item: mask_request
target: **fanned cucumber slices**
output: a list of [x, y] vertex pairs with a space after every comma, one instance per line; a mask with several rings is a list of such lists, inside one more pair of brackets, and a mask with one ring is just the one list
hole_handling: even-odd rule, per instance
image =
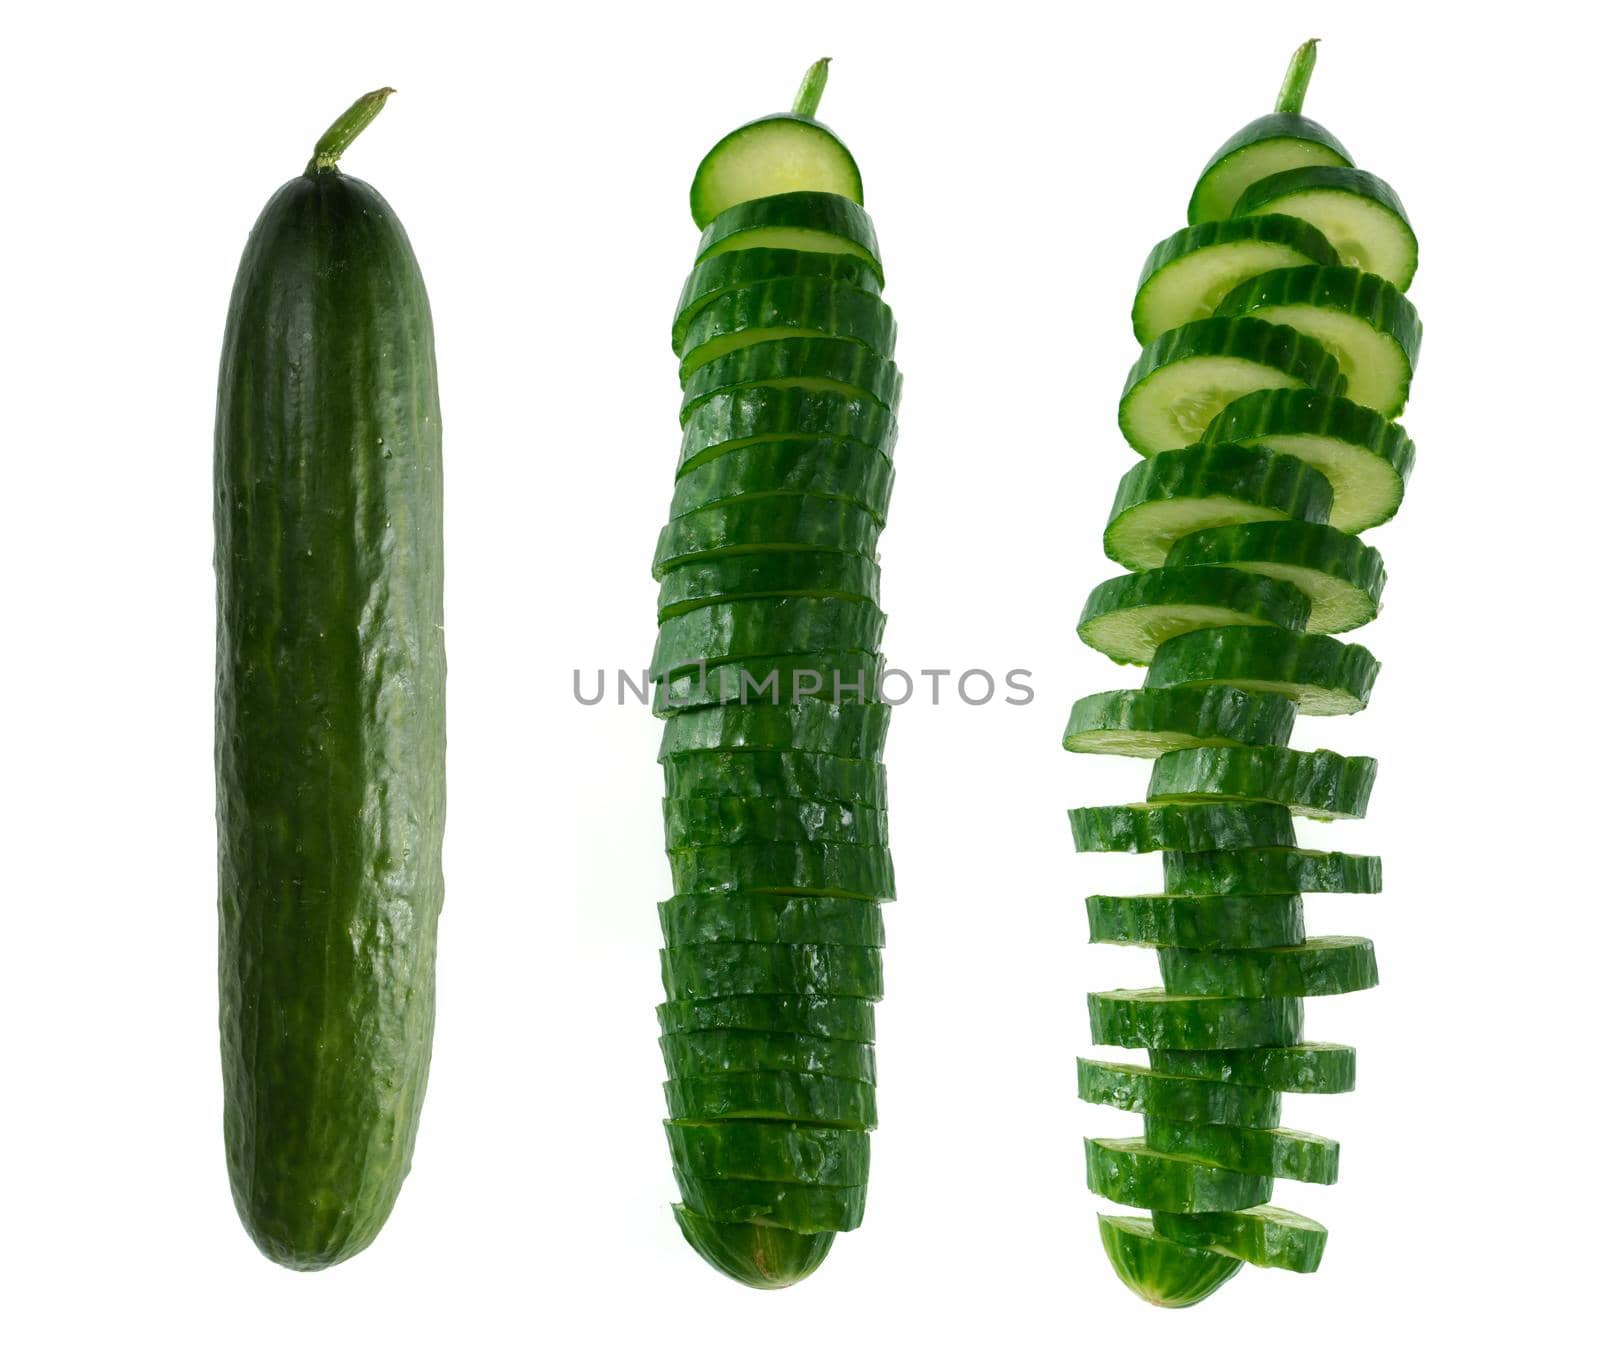
[[1333, 134], [1300, 113], [1317, 50], [1313, 41], [1294, 53], [1276, 108], [1229, 139], [1203, 169], [1189, 202], [1188, 223], [1153, 247], [1137, 280], [1132, 326], [1142, 349], [1123, 386], [1118, 425], [1142, 460], [1122, 478], [1103, 536], [1106, 555], [1129, 571], [1094, 588], [1078, 620], [1079, 638], [1114, 662], [1146, 667], [1141, 688], [1091, 694], [1074, 704], [1063, 743], [1068, 750], [1153, 759], [1145, 800], [1068, 812], [1077, 850], [1161, 854], [1160, 892], [1087, 898], [1090, 941], [1155, 949], [1162, 987], [1097, 991], [1089, 995], [1090, 1039], [1101, 1047], [1145, 1050], [1149, 1063], [1079, 1059], [1077, 1092], [1084, 1101], [1142, 1115], [1143, 1138], [1087, 1140], [1088, 1186], [1103, 1199], [1152, 1211], [1150, 1218], [1100, 1214], [1100, 1240], [1119, 1278], [1149, 1303], [1178, 1308], [1202, 1301], [1246, 1264], [1303, 1272], [1318, 1268], [1328, 1233], [1320, 1224], [1267, 1202], [1277, 1179], [1329, 1184], [1338, 1177], [1339, 1143], [1278, 1124], [1281, 1093], [1337, 1094], [1354, 1088], [1355, 1050], [1343, 1044], [1302, 1041], [1306, 1001], [1377, 986], [1376, 948], [1366, 937], [1306, 934], [1302, 897], [1380, 891], [1378, 857], [1297, 847], [1294, 817], [1330, 821], [1364, 816], [1376, 779], [1374, 759], [1289, 747], [1295, 715], [1346, 715], [1368, 705], [1380, 664], [1362, 645], [1337, 638], [1376, 617], [1387, 581], [1382, 555], [1359, 536], [1397, 513], [1415, 460], [1413, 442], [1393, 420], [1409, 398], [1423, 328], [1406, 292], [1417, 268], [1417, 238], [1394, 189], [1359, 166]]
[[[658, 1008], [678, 1224], [688, 1242], [715, 1268], [751, 1287], [778, 1288], [806, 1277], [823, 1261], [835, 1235], [860, 1225], [866, 1205], [870, 1130], [877, 1124], [874, 1004], [883, 994], [881, 902], [894, 898], [883, 752], [891, 709], [876, 700], [884, 625], [876, 548], [889, 508], [901, 377], [894, 360], [895, 318], [882, 296], [882, 262], [854, 157], [815, 116], [827, 73], [826, 59], [809, 70], [793, 110], [745, 125], [719, 141], [699, 166], [690, 199], [701, 242], [670, 332], [682, 383], [679, 449], [669, 519], [657, 542], [658, 632], [650, 671], [662, 732], [665, 841], [675, 894], [661, 903], [663, 1004]], [[1182, 1076], [1171, 1084], [1215, 1095], [1216, 1113], [1246, 1112], [1271, 1091]], [[1263, 594], [1307, 602], [1297, 585], [1225, 565], [1182, 572], [1260, 581]]]

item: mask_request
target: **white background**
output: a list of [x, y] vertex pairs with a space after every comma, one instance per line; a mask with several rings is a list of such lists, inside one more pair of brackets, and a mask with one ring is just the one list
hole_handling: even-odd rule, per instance
[[[5, 783], [0, 1353], [13, 1360], [655, 1360], [1384, 1358], [1544, 1345], [1592, 1318], [1595, 891], [1593, 860], [1595, 463], [1592, 23], [1573, 6], [1039, 5], [443, 6], [37, 6], [9, 16], [0, 103], [6, 166], [0, 373], [4, 375]], [[1373, 535], [1391, 569], [1384, 617], [1361, 637], [1386, 664], [1367, 715], [1304, 724], [1296, 739], [1382, 757], [1370, 820], [1334, 831], [1344, 847], [1386, 855], [1386, 895], [1314, 903], [1313, 930], [1373, 935], [1385, 978], [1380, 991], [1310, 1006], [1311, 1034], [1360, 1046], [1357, 1094], [1288, 1099], [1285, 1120], [1344, 1140], [1342, 1183], [1278, 1193], [1333, 1228], [1324, 1269], [1310, 1278], [1250, 1269], [1191, 1313], [1150, 1310], [1118, 1286], [1099, 1249], [1078, 1140], [1138, 1122], [1072, 1098], [1087, 989], [1155, 981], [1152, 956], [1084, 946], [1083, 895], [1154, 887], [1149, 863], [1071, 855], [1064, 809], [1141, 795], [1140, 764], [1064, 756], [1057, 739], [1074, 696], [1133, 680], [1078, 645], [1071, 630], [1087, 588], [1109, 574], [1098, 532], [1130, 453], [1117, 438], [1114, 401], [1134, 352], [1126, 310], [1147, 247], [1179, 226], [1192, 180], [1218, 142], [1271, 105], [1289, 51], [1313, 32], [1325, 40], [1307, 108], [1402, 194], [1423, 241], [1415, 298], [1428, 328], [1408, 422], [1420, 459], [1401, 517]], [[822, 114], [854, 148], [884, 247], [907, 377], [893, 523], [882, 544], [890, 655], [901, 668], [1033, 669], [1033, 706], [905, 705], [889, 746], [898, 885], [880, 1026], [881, 1113], [868, 1218], [810, 1282], [778, 1296], [744, 1291], [702, 1265], [674, 1230], [653, 1021], [661, 857], [654, 723], [643, 706], [577, 706], [572, 669], [640, 667], [653, 639], [651, 548], [670, 493], [677, 391], [666, 326], [696, 239], [685, 196], [697, 158], [729, 126], [786, 104], [806, 64], [836, 58]], [[232, 273], [254, 214], [350, 98], [384, 82], [401, 91], [344, 162], [386, 193], [408, 227], [433, 294], [446, 427], [451, 802], [434, 1073], [412, 1179], [377, 1245], [331, 1273], [297, 1277], [262, 1260], [237, 1225], [223, 1172], [214, 990], [210, 448], [216, 360]]]

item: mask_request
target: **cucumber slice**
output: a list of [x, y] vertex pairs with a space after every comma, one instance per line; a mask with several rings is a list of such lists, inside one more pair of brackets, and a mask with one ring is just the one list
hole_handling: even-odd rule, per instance
[[1201, 949], [1278, 946], [1300, 942], [1304, 937], [1302, 902], [1298, 896], [1145, 896], [1090, 896], [1087, 900], [1091, 942], [1153, 947], [1174, 946]]
[[1265, 895], [1318, 893], [1376, 894], [1382, 890], [1381, 859], [1375, 856], [1286, 848], [1263, 848], [1245, 852], [1163, 853], [1165, 890], [1170, 894], [1218, 894]]
[[682, 614], [713, 602], [775, 597], [835, 596], [875, 602], [879, 591], [880, 573], [878, 563], [860, 556], [823, 551], [785, 553], [740, 555], [688, 563], [663, 574], [658, 594], [658, 621]]
[[832, 391], [871, 400], [892, 409], [898, 402], [902, 377], [896, 365], [858, 341], [828, 336], [805, 336], [761, 342], [726, 354], [697, 369], [684, 386], [679, 422], [686, 423], [691, 412], [713, 395], [755, 385], [771, 388], [799, 388], [811, 391]]
[[785, 278], [809, 277], [837, 280], [872, 293], [882, 286], [874, 264], [856, 255], [774, 248], [756, 248], [708, 257], [693, 268], [680, 293], [672, 330], [672, 350], [681, 356], [683, 335], [696, 310], [731, 290]]
[[774, 248], [852, 254], [872, 263], [881, 283], [883, 275], [878, 245], [871, 220], [861, 206], [846, 197], [825, 192], [797, 191], [747, 201], [729, 208], [706, 225], [697, 250], [696, 264], [722, 253], [760, 248]]
[[687, 663], [716, 663], [775, 654], [784, 650], [803, 653], [837, 649], [847, 651], [874, 651], [881, 641], [886, 615], [873, 603], [834, 598], [776, 599], [711, 604], [668, 619], [660, 625], [650, 667], [650, 678], [658, 680]]
[[1150, 1219], [1102, 1215], [1097, 1215], [1102, 1244], [1119, 1279], [1142, 1299], [1158, 1307], [1183, 1308], [1201, 1302], [1243, 1267], [1239, 1259], [1180, 1245], [1155, 1235]]
[[1303, 1021], [1301, 1001], [1293, 997], [1267, 997], [1245, 1001], [1171, 994], [1159, 989], [1097, 991], [1088, 995], [1092, 1042], [1099, 1045], [1139, 1048], [1189, 1050], [1277, 1047], [1298, 1042]]
[[821, 1186], [857, 1186], [867, 1181], [870, 1163], [870, 1138], [858, 1130], [798, 1124], [743, 1121], [700, 1123], [668, 1120], [664, 1125], [673, 1162], [687, 1169], [726, 1178], [782, 1181]]
[[[1365, 814], [1376, 773], [1376, 760], [1365, 757], [1346, 757], [1327, 750], [1303, 751], [1274, 746], [1243, 749], [1184, 749], [1159, 756], [1153, 768], [1147, 794], [1150, 802], [1241, 800], [1273, 802], [1289, 808], [1293, 813], [1317, 819], [1359, 818]], [[1292, 840], [1260, 840], [1264, 844], [1292, 845]]]
[[1116, 1203], [1161, 1211], [1198, 1212], [1243, 1209], [1262, 1204], [1271, 1196], [1271, 1179], [1227, 1170], [1192, 1157], [1161, 1153], [1151, 1150], [1142, 1138], [1085, 1138], [1088, 1186], [1093, 1192]]
[[1161, 567], [1166, 563], [1171, 546], [1180, 538], [1203, 528], [1279, 519], [1324, 522], [1333, 504], [1333, 487], [1317, 469], [1291, 455], [1213, 444], [1191, 446], [1158, 454], [1133, 467], [1120, 482], [1103, 542], [1108, 557], [1132, 569]]
[[1160, 1235], [1181, 1244], [1233, 1256], [1259, 1266], [1308, 1273], [1317, 1270], [1326, 1246], [1327, 1230], [1321, 1224], [1285, 1209], [1264, 1205], [1239, 1211], [1154, 1215], [1154, 1226]]
[[1159, 805], [1147, 804], [1073, 808], [1068, 813], [1077, 852], [1146, 852], [1172, 850], [1194, 851], [1294, 845], [1293, 822], [1287, 806], [1251, 800], [1188, 805], [1172, 804]]
[[695, 313], [685, 328], [679, 380], [687, 381], [698, 369], [719, 357], [758, 343], [790, 338], [825, 337], [854, 339], [884, 358], [892, 355], [897, 331], [892, 311], [880, 296], [835, 280], [802, 278], [779, 280], [729, 291]]
[[[755, 1071], [782, 1071], [834, 1076], [868, 1082], [876, 1081], [874, 1045], [843, 1040], [833, 1040], [804, 1035], [710, 1030], [663, 1035], [659, 1041], [670, 1078], [676, 1079], [711, 1074]], [[1224, 1091], [1243, 1089], [1235, 1086], [1219, 1086]], [[1201, 1085], [1207, 1082], [1186, 1081], [1182, 1084]]]
[[1346, 1093], [1354, 1088], [1356, 1051], [1347, 1045], [1314, 1042], [1291, 1045], [1229, 1050], [1152, 1050], [1151, 1066], [1164, 1073], [1202, 1077], [1230, 1083], [1265, 1086], [1284, 1092], [1325, 1094]]
[[703, 1177], [675, 1164], [674, 1172], [684, 1204], [719, 1222], [748, 1222], [785, 1228], [801, 1234], [850, 1230], [860, 1225], [864, 1211], [866, 1186], [824, 1186], [795, 1183]]
[[755, 995], [703, 1001], [669, 1001], [656, 1007], [662, 1034], [707, 1030], [732, 1029], [759, 1032], [787, 1032], [872, 1042], [875, 1036], [873, 1002], [860, 998], [838, 997], [794, 997]]
[[1203, 1124], [1229, 1124], [1269, 1129], [1279, 1121], [1280, 1099], [1274, 1091], [1163, 1075], [1137, 1065], [1104, 1063], [1081, 1058], [1077, 1060], [1077, 1091], [1079, 1099], [1128, 1111]]
[[1144, 348], [1127, 377], [1119, 407], [1119, 426], [1131, 446], [1142, 455], [1150, 456], [1197, 442], [1218, 411], [1241, 395], [1263, 389], [1308, 387], [1333, 394], [1343, 393], [1346, 382], [1337, 360], [1313, 335], [1255, 316], [1222, 316], [1189, 323], [1162, 334]]
[[892, 454], [897, 434], [894, 412], [874, 400], [836, 391], [757, 386], [710, 395], [690, 413], [681, 437], [677, 477], [744, 447], [785, 439], [848, 440], [875, 449], [887, 458]]
[[867, 1130], [877, 1127], [874, 1087], [868, 1083], [840, 1078], [781, 1072], [745, 1072], [664, 1082], [669, 1117], [676, 1119], [735, 1119], [794, 1120]]
[[1363, 646], [1323, 636], [1265, 626], [1228, 626], [1200, 629], [1167, 641], [1155, 653], [1144, 684], [1149, 688], [1221, 683], [1285, 695], [1294, 701], [1303, 715], [1347, 715], [1365, 708], [1379, 669], [1378, 661]]
[[891, 859], [887, 847], [847, 844], [801, 843], [777, 843], [685, 848], [669, 851], [674, 890], [678, 894], [719, 890], [792, 894], [834, 895], [874, 900], [895, 900], [895, 884]]
[[1316, 42], [1314, 38], [1295, 51], [1288, 68], [1274, 112], [1250, 123], [1227, 140], [1207, 164], [1192, 193], [1188, 213], [1190, 223], [1226, 217], [1246, 187], [1265, 176], [1294, 167], [1306, 165], [1350, 165], [1353, 158], [1326, 128], [1300, 113], [1315, 62]]
[[881, 703], [835, 705], [819, 698], [787, 704], [717, 707], [677, 713], [667, 718], [658, 755], [661, 760], [672, 754], [700, 750], [737, 749], [795, 750], [836, 754], [844, 757], [878, 759], [886, 737], [891, 708]]
[[1195, 1156], [1232, 1170], [1311, 1183], [1331, 1184], [1337, 1181], [1339, 1145], [1334, 1139], [1285, 1128], [1239, 1127], [1176, 1121], [1158, 1117], [1145, 1118], [1145, 1139], [1152, 1150]]
[[1175, 636], [1208, 626], [1267, 624], [1297, 630], [1304, 626], [1310, 615], [1310, 600], [1294, 585], [1264, 576], [1215, 567], [1194, 569], [1150, 569], [1105, 581], [1091, 591], [1076, 627], [1081, 641], [1119, 663], [1147, 665], [1159, 645]]
[[1298, 945], [1202, 953], [1187, 948], [1163, 948], [1158, 951], [1165, 988], [1176, 993], [1246, 997], [1271, 996], [1314, 996], [1344, 994], [1373, 988], [1379, 983], [1374, 947], [1370, 939], [1348, 936], [1328, 936], [1309, 939]]
[[670, 672], [658, 686], [653, 704], [654, 715], [663, 716], [702, 706], [740, 704], [785, 704], [817, 697], [840, 702], [869, 699], [878, 696], [885, 663], [883, 655], [859, 650], [824, 654], [814, 652], [744, 658], [715, 666], [698, 662]]
[[700, 509], [668, 520], [658, 538], [653, 571], [658, 580], [669, 570], [690, 562], [737, 554], [823, 550], [874, 558], [880, 527], [868, 511], [832, 498], [775, 495]]
[[1332, 504], [1326, 520], [1340, 531], [1358, 532], [1389, 521], [1399, 508], [1415, 459], [1415, 446], [1402, 428], [1374, 411], [1342, 398], [1304, 391], [1271, 391], [1243, 396], [1219, 413], [1206, 432], [1205, 441], [1269, 448], [1298, 458], [1324, 475], [1332, 488]]
[[1188, 534], [1175, 541], [1167, 557], [1168, 568], [1222, 565], [1291, 582], [1307, 596], [1311, 605], [1305, 629], [1318, 634], [1342, 633], [1367, 623], [1377, 615], [1386, 575], [1380, 553], [1355, 537], [1330, 526], [1298, 522], [1266, 521], [1210, 528]]
[[697, 846], [724, 846], [752, 843], [819, 841], [829, 843], [855, 843], [880, 846], [888, 844], [887, 813], [861, 804], [806, 801], [783, 798], [752, 799], [729, 797], [703, 797], [662, 801], [668, 851]]
[[1317, 228], [1299, 218], [1283, 215], [1240, 217], [1202, 223], [1182, 229], [1153, 248], [1143, 265], [1132, 311], [1134, 333], [1141, 346], [1174, 327], [1210, 316], [1221, 298], [1242, 281], [1271, 269], [1304, 264], [1336, 264], [1339, 258], [1334, 248]]
[[1152, 758], [1168, 751], [1196, 746], [1281, 744], [1288, 739], [1296, 714], [1292, 700], [1272, 694], [1254, 694], [1229, 686], [1161, 690], [1137, 689], [1102, 692], [1078, 699], [1071, 711], [1062, 745], [1069, 751]]
[[759, 751], [708, 751], [673, 756], [663, 764], [667, 797], [726, 796], [766, 799], [777, 794], [800, 799], [820, 799], [863, 804], [881, 808], [887, 807], [886, 772], [881, 763], [840, 758], [829, 755]]
[[[1224, 297], [1216, 310], [1218, 318], [1258, 318], [1290, 327], [1317, 340], [1335, 360], [1348, 381], [1345, 397], [1391, 418], [1405, 407], [1423, 332], [1415, 307], [1388, 279], [1347, 266], [1308, 266], [1273, 270], [1246, 282]], [[1220, 406], [1207, 413], [1208, 423]]]
[[741, 203], [795, 190], [822, 191], [842, 195], [860, 204], [863, 198], [861, 179], [856, 163], [844, 144], [814, 117], [827, 81], [829, 59], [824, 58], [809, 67], [790, 112], [770, 115], [744, 125], [723, 137], [702, 159], [691, 186], [690, 205], [696, 226], [703, 228], [730, 207]]
[[[671, 1207], [683, 1237], [704, 1260], [732, 1279], [749, 1287], [770, 1290], [788, 1287], [808, 1277], [827, 1258], [835, 1233], [799, 1234], [787, 1229], [746, 1222], [728, 1223], [713, 1221], [679, 1203]], [[1222, 1258], [1234, 1266], [1241, 1263]]]
[[1345, 166], [1304, 166], [1269, 175], [1248, 186], [1233, 209], [1234, 219], [1247, 219], [1254, 215], [1277, 216], [1289, 215], [1314, 226], [1333, 247], [1342, 263], [1382, 276], [1403, 291], [1410, 286], [1417, 268], [1418, 242], [1397, 195], [1387, 183], [1372, 174]]
[[696, 943], [731, 942], [835, 944], [843, 946], [883, 947], [885, 930], [880, 906], [845, 898], [797, 898], [755, 894], [710, 893], [690, 896], [675, 896], [658, 904], [658, 914], [667, 947]]
[[[883, 992], [881, 952], [877, 948], [811, 944], [703, 943], [660, 949], [661, 978], [669, 1000], [707, 1000], [744, 995], [823, 996], [877, 1000]], [[768, 1030], [772, 1033], [785, 1033], [789, 1030]]]

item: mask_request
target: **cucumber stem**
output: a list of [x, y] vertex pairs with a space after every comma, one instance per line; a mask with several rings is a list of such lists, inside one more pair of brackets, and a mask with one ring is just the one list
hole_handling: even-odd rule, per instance
[[329, 127], [316, 144], [313, 155], [306, 168], [307, 175], [335, 169], [337, 161], [359, 135], [376, 117], [383, 107], [389, 95], [395, 92], [393, 87], [384, 87], [361, 96]]
[[1319, 39], [1313, 38], [1302, 44], [1294, 53], [1286, 73], [1275, 107], [1277, 113], [1300, 114], [1316, 59], [1316, 50]]
[[807, 71], [794, 101], [792, 112], [796, 115], [808, 118], [814, 118], [827, 82], [830, 58], [824, 57], [813, 64]]

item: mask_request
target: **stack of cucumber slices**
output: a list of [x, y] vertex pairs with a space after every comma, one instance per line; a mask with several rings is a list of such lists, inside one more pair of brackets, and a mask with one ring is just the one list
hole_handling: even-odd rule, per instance
[[1358, 536], [1396, 514], [1413, 461], [1413, 445], [1395, 421], [1407, 401], [1422, 329], [1406, 293], [1416, 267], [1417, 242], [1394, 190], [1353, 164], [1335, 137], [1299, 112], [1315, 59], [1314, 41], [1295, 53], [1276, 110], [1230, 138], [1203, 171], [1189, 205], [1189, 225], [1152, 249], [1132, 309], [1140, 353], [1121, 396], [1120, 429], [1144, 460], [1122, 479], [1105, 533], [1106, 554], [1129, 571], [1093, 589], [1078, 626], [1083, 641], [1118, 662], [1147, 666], [1143, 688], [1087, 696], [1073, 707], [1065, 747], [1155, 759], [1145, 802], [1070, 812], [1078, 850], [1162, 853], [1162, 894], [1088, 898], [1091, 941], [1156, 948], [1164, 987], [1096, 992], [1088, 1002], [1095, 1045], [1148, 1050], [1148, 1066], [1079, 1060], [1080, 1098], [1144, 1116], [1142, 1137], [1087, 1139], [1088, 1187], [1102, 1197], [1151, 1215], [1100, 1217], [1102, 1244], [1123, 1282], [1150, 1302], [1180, 1308], [1205, 1298], [1246, 1263], [1305, 1272], [1318, 1268], [1327, 1235], [1322, 1225], [1270, 1203], [1275, 1178], [1329, 1184], [1337, 1177], [1338, 1143], [1279, 1125], [1281, 1092], [1328, 1094], [1354, 1087], [1353, 1049], [1303, 1040], [1303, 999], [1376, 986], [1374, 946], [1363, 937], [1305, 937], [1303, 895], [1379, 891], [1377, 858], [1297, 848], [1292, 817], [1326, 821], [1363, 816], [1374, 780], [1372, 759], [1288, 747], [1295, 714], [1343, 715], [1365, 708], [1380, 665], [1364, 647], [1338, 637], [1376, 616], [1385, 579], [1381, 555]]
[[809, 70], [793, 110], [738, 128], [708, 153], [695, 178], [690, 204], [703, 236], [672, 327], [683, 387], [681, 445], [669, 518], [656, 547], [659, 632], [651, 669], [663, 734], [666, 842], [676, 894], [663, 904], [661, 1046], [667, 1067], [667, 1135], [681, 1200], [674, 1210], [685, 1237], [712, 1266], [753, 1287], [776, 1288], [804, 1278], [823, 1260], [836, 1234], [861, 1223], [875, 1108], [874, 1002], [881, 997], [882, 902], [894, 896], [882, 758], [889, 709], [876, 700], [883, 627], [876, 546], [888, 512], [900, 377], [893, 360], [896, 322], [881, 297], [882, 268], [854, 159], [814, 115], [827, 76], [826, 60]]

